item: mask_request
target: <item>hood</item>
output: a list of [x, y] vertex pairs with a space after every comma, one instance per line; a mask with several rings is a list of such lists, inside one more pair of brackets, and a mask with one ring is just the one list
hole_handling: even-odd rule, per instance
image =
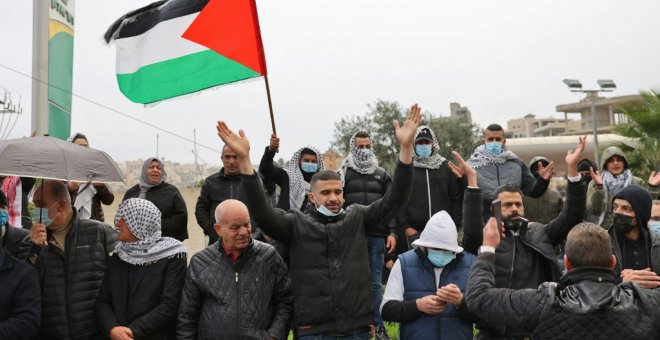
[[462, 252], [463, 248], [458, 245], [456, 226], [449, 214], [445, 211], [440, 211], [432, 216], [430, 220], [427, 223], [419, 238], [412, 243], [412, 246], [416, 248], [420, 246], [448, 250], [458, 253]]
[[618, 147], [614, 146], [610, 146], [605, 149], [602, 154], [600, 167], [601, 171], [604, 171], [606, 168], [606, 164], [609, 159], [614, 156], [619, 156], [623, 158], [624, 160], [625, 168], [628, 169], [629, 167], [626, 157], [625, 153]]
[[652, 206], [652, 196], [643, 187], [636, 185], [630, 185], [620, 190], [613, 198], [612, 203], [616, 199], [623, 199], [629, 202], [635, 212], [638, 226], [641, 229], [645, 229], [650, 218]]
[[548, 159], [542, 156], [536, 156], [529, 162], [528, 166], [530, 170], [532, 173], [533, 175], [537, 170], [537, 164], [539, 161], [543, 162], [543, 167], [547, 166], [550, 162]]

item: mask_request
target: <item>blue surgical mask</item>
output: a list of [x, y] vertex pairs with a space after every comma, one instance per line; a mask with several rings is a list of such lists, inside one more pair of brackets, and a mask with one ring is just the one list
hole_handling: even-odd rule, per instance
[[344, 210], [342, 207], [339, 212], [335, 213], [331, 211], [323, 205], [322, 204], [317, 206], [317, 203], [315, 202], [313, 203], [318, 212], [325, 216], [329, 217], [333, 217], [338, 215], [342, 213]]
[[650, 230], [659, 234], [660, 234], [660, 221], [650, 221], [648, 224], [648, 226]]
[[427, 257], [432, 264], [436, 267], [444, 267], [455, 258], [455, 253], [451, 251], [444, 250], [440, 250], [428, 249]]
[[48, 210], [49, 212], [48, 208], [43, 208], [35, 207], [34, 210], [33, 217], [33, 221], [38, 224], [39, 220], [41, 220], [43, 224], [47, 227], [51, 225], [52, 224], [52, 220], [49, 215]]
[[305, 162], [301, 162], [301, 170], [307, 173], [314, 173], [318, 171], [318, 165], [317, 163]]
[[373, 151], [372, 150], [368, 148], [363, 148], [365, 149], [358, 149], [358, 154], [365, 158], [368, 158], [372, 156], [373, 155]]
[[0, 226], [4, 226], [7, 224], [8, 218], [8, 213], [6, 209], [0, 209]]
[[415, 151], [418, 157], [423, 158], [427, 158], [431, 156], [432, 152], [432, 145], [430, 144], [419, 144], [415, 146]]
[[501, 154], [503, 147], [501, 143], [497, 142], [489, 142], [485, 144], [485, 147], [488, 152], [495, 155]]

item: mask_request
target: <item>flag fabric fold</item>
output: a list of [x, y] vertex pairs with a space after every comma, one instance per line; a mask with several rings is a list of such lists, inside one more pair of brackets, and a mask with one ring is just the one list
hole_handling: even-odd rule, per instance
[[221, 85], [266, 75], [267, 71], [255, 1], [251, 0], [169, 0], [156, 2], [126, 14], [113, 23], [104, 36], [107, 43], [114, 41], [116, 48], [116, 73], [120, 90], [130, 101], [146, 104], [195, 92]]

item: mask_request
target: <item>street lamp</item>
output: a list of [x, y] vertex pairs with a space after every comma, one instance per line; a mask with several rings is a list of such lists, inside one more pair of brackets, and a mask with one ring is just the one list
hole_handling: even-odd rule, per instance
[[585, 93], [590, 100], [591, 106], [591, 113], [593, 125], [594, 151], [595, 155], [594, 159], [597, 166], [600, 166], [599, 157], [599, 148], [596, 116], [595, 111], [595, 102], [599, 92], [611, 92], [616, 90], [616, 86], [612, 79], [600, 79], [596, 81], [600, 88], [598, 91], [597, 89], [586, 90], [582, 89], [582, 85], [579, 80], [573, 79], [564, 79], [563, 81], [568, 87], [571, 92], [578, 92]]

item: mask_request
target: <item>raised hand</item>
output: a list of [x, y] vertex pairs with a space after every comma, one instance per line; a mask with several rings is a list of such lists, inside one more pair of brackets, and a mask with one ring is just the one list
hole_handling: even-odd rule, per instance
[[553, 174], [554, 168], [554, 161], [551, 161], [545, 168], [540, 160], [537, 164], [537, 171], [540, 177], [546, 180], [550, 180]]
[[224, 121], [218, 121], [216, 128], [218, 132], [218, 136], [222, 139], [224, 143], [228, 146], [236, 153], [239, 158], [249, 158], [249, 152], [250, 148], [249, 141], [245, 135], [244, 131], [240, 129], [238, 135], [233, 132], [227, 125]]
[[468, 182], [468, 186], [475, 187], [477, 186], [477, 180], [476, 182], [477, 175], [475, 170], [471, 166], [467, 164], [459, 153], [455, 151], [452, 151], [452, 155], [456, 161], [458, 165], [456, 165], [450, 161], [448, 163], [450, 169], [458, 178], [462, 178], [464, 175], [467, 176]]
[[590, 171], [591, 177], [593, 181], [596, 185], [601, 185], [604, 183], [600, 174], [597, 170], [595, 172], [594, 170], [591, 166], [590, 168]]
[[402, 127], [396, 119], [393, 122], [397, 138], [401, 147], [411, 147], [418, 127], [421, 121], [421, 108], [415, 103], [411, 108], [409, 113]]
[[272, 134], [271, 135], [269, 146], [270, 151], [275, 152], [279, 152], [280, 138], [276, 136], [278, 135]]
[[568, 176], [574, 177], [578, 175], [577, 165], [582, 158], [582, 154], [585, 148], [586, 142], [586, 135], [579, 137], [578, 147], [574, 150], [568, 150], [566, 155], [565, 160], [567, 167]]
[[656, 173], [655, 171], [651, 173], [648, 180], [648, 184], [652, 186], [656, 186], [660, 185], [660, 172], [658, 172]]
[[499, 246], [501, 238], [505, 237], [502, 226], [497, 226], [497, 222], [495, 218], [491, 217], [486, 224], [483, 229], [483, 246], [490, 246], [496, 248]]

